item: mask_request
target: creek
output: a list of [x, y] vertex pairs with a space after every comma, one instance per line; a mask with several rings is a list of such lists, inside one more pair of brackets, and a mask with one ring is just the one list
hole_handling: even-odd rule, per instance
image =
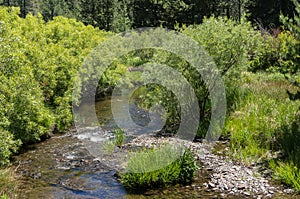
[[[71, 130], [67, 133], [62, 135], [55, 135], [43, 142], [28, 146], [22, 153], [14, 157], [14, 166], [17, 173], [22, 176], [23, 182], [19, 190], [19, 198], [51, 198], [55, 199], [64, 198], [110, 198], [114, 199], [119, 198], [212, 198], [221, 197], [226, 198], [230, 197], [221, 193], [208, 191], [201, 185], [209, 180], [209, 173], [204, 170], [199, 170], [192, 185], [188, 186], [179, 185], [163, 189], [150, 190], [142, 195], [136, 195], [128, 194], [122, 185], [115, 176], [116, 171], [114, 165], [105, 164], [100, 160], [91, 155], [83, 143], [76, 134], [76, 130]], [[106, 99], [97, 102], [95, 106], [99, 122], [106, 131], [112, 131], [116, 126], [112, 115], [110, 99]], [[134, 106], [131, 106], [130, 111], [134, 116], [136, 123], [149, 123], [149, 118], [146, 113], [138, 109]]]

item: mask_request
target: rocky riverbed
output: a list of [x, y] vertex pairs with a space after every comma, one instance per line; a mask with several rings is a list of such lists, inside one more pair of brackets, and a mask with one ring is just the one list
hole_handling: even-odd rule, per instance
[[[225, 156], [219, 155], [213, 153], [214, 144], [202, 142], [192, 142], [170, 137], [159, 137], [152, 135], [148, 135], [144, 136], [140, 136], [131, 141], [128, 145], [133, 146], [141, 146], [150, 147], [168, 143], [176, 145], [183, 145], [186, 147], [190, 148], [196, 158], [202, 166], [200, 166], [200, 170], [206, 170], [209, 175], [207, 181], [203, 181], [202, 184], [195, 184], [191, 185], [200, 189], [204, 189], [208, 192], [215, 192], [222, 193], [217, 196], [222, 198], [222, 194], [226, 198], [229, 196], [234, 196], [246, 198], [298, 198], [294, 194], [294, 190], [288, 188], [281, 185], [275, 185], [270, 176], [262, 174], [261, 167], [255, 166], [250, 167], [240, 163], [236, 162]], [[224, 141], [223, 144], [227, 144]]]
[[[120, 148], [121, 151], [138, 146], [150, 147], [168, 143], [176, 145], [182, 145], [189, 147], [199, 162], [199, 169], [196, 174], [194, 182], [190, 185], [186, 186], [178, 185], [166, 188], [150, 190], [141, 195], [128, 195], [122, 185], [114, 175], [116, 171], [117, 165], [110, 165], [111, 161], [104, 161], [98, 158], [91, 156], [82, 143], [72, 133], [52, 138], [44, 142], [35, 145], [25, 153], [19, 155], [15, 160], [16, 172], [23, 176], [26, 182], [20, 189], [21, 194], [19, 198], [64, 198], [67, 196], [69, 198], [126, 198], [130, 199], [153, 198], [299, 198], [299, 195], [295, 195], [293, 190], [286, 188], [281, 185], [275, 185], [269, 176], [262, 175], [259, 167], [249, 167], [231, 160], [227, 157], [213, 153], [213, 145], [209, 143], [184, 141], [176, 138], [166, 137], [158, 137], [151, 135], [140, 136], [135, 138]], [[109, 159], [113, 161], [113, 156]]]
[[[223, 155], [217, 153], [226, 150], [226, 143], [220, 143], [222, 150], [220, 150], [210, 143], [200, 142], [191, 142], [169, 137], [159, 137], [149, 134], [131, 138], [127, 144], [119, 148], [115, 148], [115, 153], [104, 156], [96, 157], [92, 155], [88, 149], [87, 143], [83, 141], [87, 135], [90, 135], [90, 144], [95, 145], [96, 150], [100, 148], [99, 139], [95, 139], [99, 133], [87, 128], [89, 132], [83, 135], [78, 135], [76, 131], [71, 131], [63, 135], [57, 135], [41, 143], [35, 144], [14, 158], [14, 169], [22, 178], [23, 184], [19, 189], [20, 194], [17, 198], [51, 198], [55, 199], [64, 198], [107, 198], [111, 199], [122, 198], [135, 199], [152, 198], [206, 198], [300, 198], [300, 196], [294, 194], [293, 190], [287, 188], [281, 185], [275, 185], [269, 175], [264, 175], [260, 168], [256, 166], [248, 167], [240, 163], [235, 162]], [[183, 145], [190, 148], [198, 161], [200, 168], [197, 172], [193, 184], [186, 186], [178, 185], [166, 188], [150, 190], [143, 194], [137, 195], [128, 195], [125, 189], [115, 176], [117, 169], [121, 167], [118, 160], [118, 155], [126, 154], [131, 147], [140, 146], [147, 146], [145, 147], [157, 146], [165, 143], [169, 143], [177, 145]], [[113, 120], [110, 110], [111, 100], [105, 100], [97, 103], [96, 106], [99, 111], [99, 116], [101, 123], [106, 124], [107, 129], [112, 131], [116, 127]]]

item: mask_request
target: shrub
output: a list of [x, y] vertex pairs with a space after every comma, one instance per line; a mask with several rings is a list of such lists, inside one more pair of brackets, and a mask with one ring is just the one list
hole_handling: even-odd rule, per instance
[[300, 58], [299, 54], [300, 50], [300, 11], [300, 2], [296, 0], [291, 1], [293, 2], [295, 6], [296, 12], [293, 18], [294, 19], [289, 19], [289, 18], [284, 16], [280, 16], [280, 18], [282, 22], [291, 32], [296, 39], [297, 40], [296, 45], [293, 45], [291, 51], [292, 52], [293, 52], [291, 57], [294, 64], [292, 68], [293, 70], [299, 74], [300, 64], [299, 65]]
[[189, 149], [176, 149], [168, 144], [157, 149], [148, 149], [137, 152], [129, 159], [125, 172], [121, 174], [121, 181], [126, 189], [132, 192], [142, 192], [150, 188], [156, 187], [162, 187], [179, 183], [184, 183], [182, 184], [190, 183], [192, 180], [195, 172], [197, 168], [196, 162], [192, 154]]
[[[45, 24], [41, 15], [35, 17], [30, 14], [24, 19], [19, 17], [20, 11], [18, 8], [8, 8], [0, 7], [0, 88], [0, 128], [4, 140], [10, 140], [10, 143], [20, 143], [20, 140], [24, 144], [39, 141], [40, 137], [54, 129], [54, 125], [59, 131], [64, 131], [68, 129], [72, 123], [72, 112], [71, 108], [73, 85], [76, 74], [84, 58], [90, 51], [94, 47], [100, 42], [104, 40], [110, 34], [90, 26], [86, 26], [76, 20], [59, 17]], [[1, 155], [4, 160], [1, 162], [7, 162], [8, 154], [17, 150], [17, 148], [14, 144], [8, 145], [0, 142], [0, 147], [5, 149]]]
[[14, 140], [14, 139], [13, 135], [7, 131], [4, 130], [0, 128], [0, 166], [3, 166], [9, 163], [9, 159], [12, 153], [16, 152], [20, 144], [20, 141], [16, 140], [18, 141]]
[[262, 38], [257, 38], [258, 44], [256, 50], [251, 58], [251, 64], [249, 68], [250, 71], [255, 72], [260, 71], [279, 72], [284, 74], [289, 73], [296, 73], [296, 64], [294, 61], [298, 56], [297, 51], [295, 50], [298, 42], [291, 32], [287, 31], [284, 31], [276, 36], [266, 34], [260, 37]]
[[[226, 89], [226, 95], [229, 111], [232, 111], [235, 101], [238, 100], [240, 92], [239, 86], [241, 85], [241, 72], [246, 70], [250, 65], [250, 61], [249, 61], [252, 51], [256, 51], [257, 42], [257, 38], [260, 38], [260, 34], [252, 28], [251, 24], [243, 19], [240, 23], [230, 19], [210, 17], [211, 18], [204, 18], [203, 23], [199, 25], [194, 25], [180, 29], [183, 33], [189, 36], [199, 43], [208, 53], [213, 59], [223, 79]], [[210, 119], [210, 102], [209, 98], [204, 96], [209, 96], [207, 91], [203, 85], [197, 88], [203, 94], [197, 95], [202, 106], [201, 108], [205, 113], [200, 115], [203, 121], [204, 121], [201, 128], [198, 132], [198, 136], [201, 137], [205, 136]], [[200, 78], [194, 80], [198, 83]]]
[[239, 79], [241, 72], [249, 67], [249, 50], [255, 50], [257, 38], [261, 37], [260, 36], [259, 32], [254, 30], [249, 22], [244, 19], [239, 23], [233, 20], [225, 18], [220, 18], [211, 17], [209, 18], [204, 18], [203, 23], [199, 25], [195, 25], [183, 28], [181, 31], [185, 34], [191, 37], [201, 45], [208, 53], [214, 60], [223, 77], [225, 82], [227, 86], [234, 86], [235, 80]]

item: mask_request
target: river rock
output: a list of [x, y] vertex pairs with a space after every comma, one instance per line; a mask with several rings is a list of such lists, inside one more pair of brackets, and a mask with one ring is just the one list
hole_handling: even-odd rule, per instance
[[235, 162], [227, 157], [216, 155], [212, 153], [214, 145], [212, 143], [208, 143], [204, 140], [201, 142], [194, 142], [183, 140], [177, 138], [171, 137], [159, 137], [151, 135], [144, 135], [136, 138], [131, 141], [130, 146], [138, 146], [155, 147], [167, 143], [171, 144], [184, 146], [190, 148], [196, 159], [200, 161], [203, 165], [199, 169], [205, 169], [211, 173], [210, 177], [208, 182], [203, 184], [203, 187], [209, 191], [220, 191], [224, 193], [231, 194], [243, 195], [247, 197], [255, 197], [268, 198], [273, 196], [278, 193], [283, 192], [288, 194], [293, 193], [293, 189], [285, 189], [284, 191], [282, 187], [276, 187], [269, 184], [269, 180], [259, 173], [259, 168], [246, 166], [241, 163]]

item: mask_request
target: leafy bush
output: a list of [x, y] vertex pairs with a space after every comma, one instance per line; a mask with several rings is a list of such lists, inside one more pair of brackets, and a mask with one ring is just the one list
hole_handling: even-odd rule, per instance
[[7, 131], [3, 130], [0, 127], [0, 166], [3, 166], [9, 163], [9, 159], [12, 153], [16, 152], [20, 144], [20, 141], [16, 140], [18, 141], [14, 140], [14, 139], [13, 135]]
[[259, 71], [279, 72], [284, 74], [289, 73], [296, 73], [296, 65], [295, 60], [298, 56], [295, 46], [296, 47], [298, 42], [291, 32], [287, 31], [284, 31], [276, 36], [267, 34], [260, 37], [262, 38], [257, 38], [257, 46], [256, 50], [251, 58], [251, 65], [249, 69], [254, 72]]
[[[20, 140], [24, 144], [39, 141], [41, 136], [51, 131], [55, 126], [58, 131], [66, 131], [72, 123], [72, 112], [71, 108], [73, 85], [75, 76], [84, 58], [90, 51], [94, 47], [100, 42], [104, 40], [110, 34], [99, 30], [90, 26], [86, 26], [75, 20], [62, 17], [58, 17], [47, 23], [44, 22], [41, 15], [35, 17], [29, 14], [25, 19], [19, 18], [20, 10], [17, 8], [6, 8], [0, 7], [0, 78], [0, 127], [2, 135], [4, 138], [12, 141], [8, 143], [20, 143]], [[0, 148], [10, 148], [9, 153], [6, 149], [1, 156], [0, 163], [7, 163], [8, 158], [10, 153], [16, 151], [19, 144], [11, 146], [1, 143]]]
[[[187, 27], [183, 27], [182, 32], [197, 41], [208, 53], [213, 59], [222, 76], [226, 89], [227, 106], [230, 113], [233, 109], [238, 98], [242, 97], [240, 91], [239, 87], [241, 84], [240, 80], [241, 76], [241, 72], [246, 70], [250, 65], [250, 59], [252, 51], [256, 51], [257, 39], [260, 38], [260, 33], [252, 28], [251, 24], [243, 19], [240, 23], [230, 19], [210, 17], [211, 18], [204, 18], [203, 23], [199, 25], [195, 25]], [[200, 90], [202, 94], [196, 97], [202, 96], [202, 99], [199, 104], [202, 104], [201, 110], [207, 113], [200, 116], [208, 121], [202, 124], [202, 128], [198, 133], [198, 137], [203, 137], [209, 124], [210, 118], [209, 112], [210, 108], [209, 98], [204, 96], [209, 96], [207, 89], [205, 92], [205, 87], [202, 85]], [[195, 79], [196, 82], [202, 78], [200, 77]]]
[[241, 72], [246, 70], [250, 63], [249, 60], [249, 49], [254, 50], [256, 45], [257, 38], [260, 38], [260, 33], [252, 28], [251, 24], [244, 19], [239, 23], [233, 20], [225, 18], [220, 18], [211, 17], [209, 18], [204, 18], [203, 23], [199, 25], [195, 25], [183, 28], [181, 31], [185, 34], [191, 37], [199, 43], [208, 53], [214, 60], [223, 77], [225, 82], [227, 86], [234, 86], [236, 80], [240, 78]]
[[293, 54], [291, 55], [293, 55], [292, 59], [295, 67], [293, 67], [295, 71], [299, 73], [300, 65], [299, 63], [300, 59], [299, 53], [300, 51], [300, 2], [296, 0], [292, 0], [293, 4], [294, 2], [296, 12], [292, 19], [285, 16], [280, 16], [280, 18], [283, 23], [291, 32], [296, 39], [297, 41], [295, 46], [294, 44], [292, 50]]
[[182, 153], [182, 149], [176, 149], [168, 144], [157, 149], [148, 149], [137, 152], [129, 159], [125, 172], [121, 174], [121, 181], [125, 188], [132, 192], [142, 192], [149, 188], [172, 185], [178, 183], [184, 183], [182, 184], [190, 183], [192, 180], [195, 172], [197, 168], [196, 162], [192, 154], [189, 149], [185, 149]]

